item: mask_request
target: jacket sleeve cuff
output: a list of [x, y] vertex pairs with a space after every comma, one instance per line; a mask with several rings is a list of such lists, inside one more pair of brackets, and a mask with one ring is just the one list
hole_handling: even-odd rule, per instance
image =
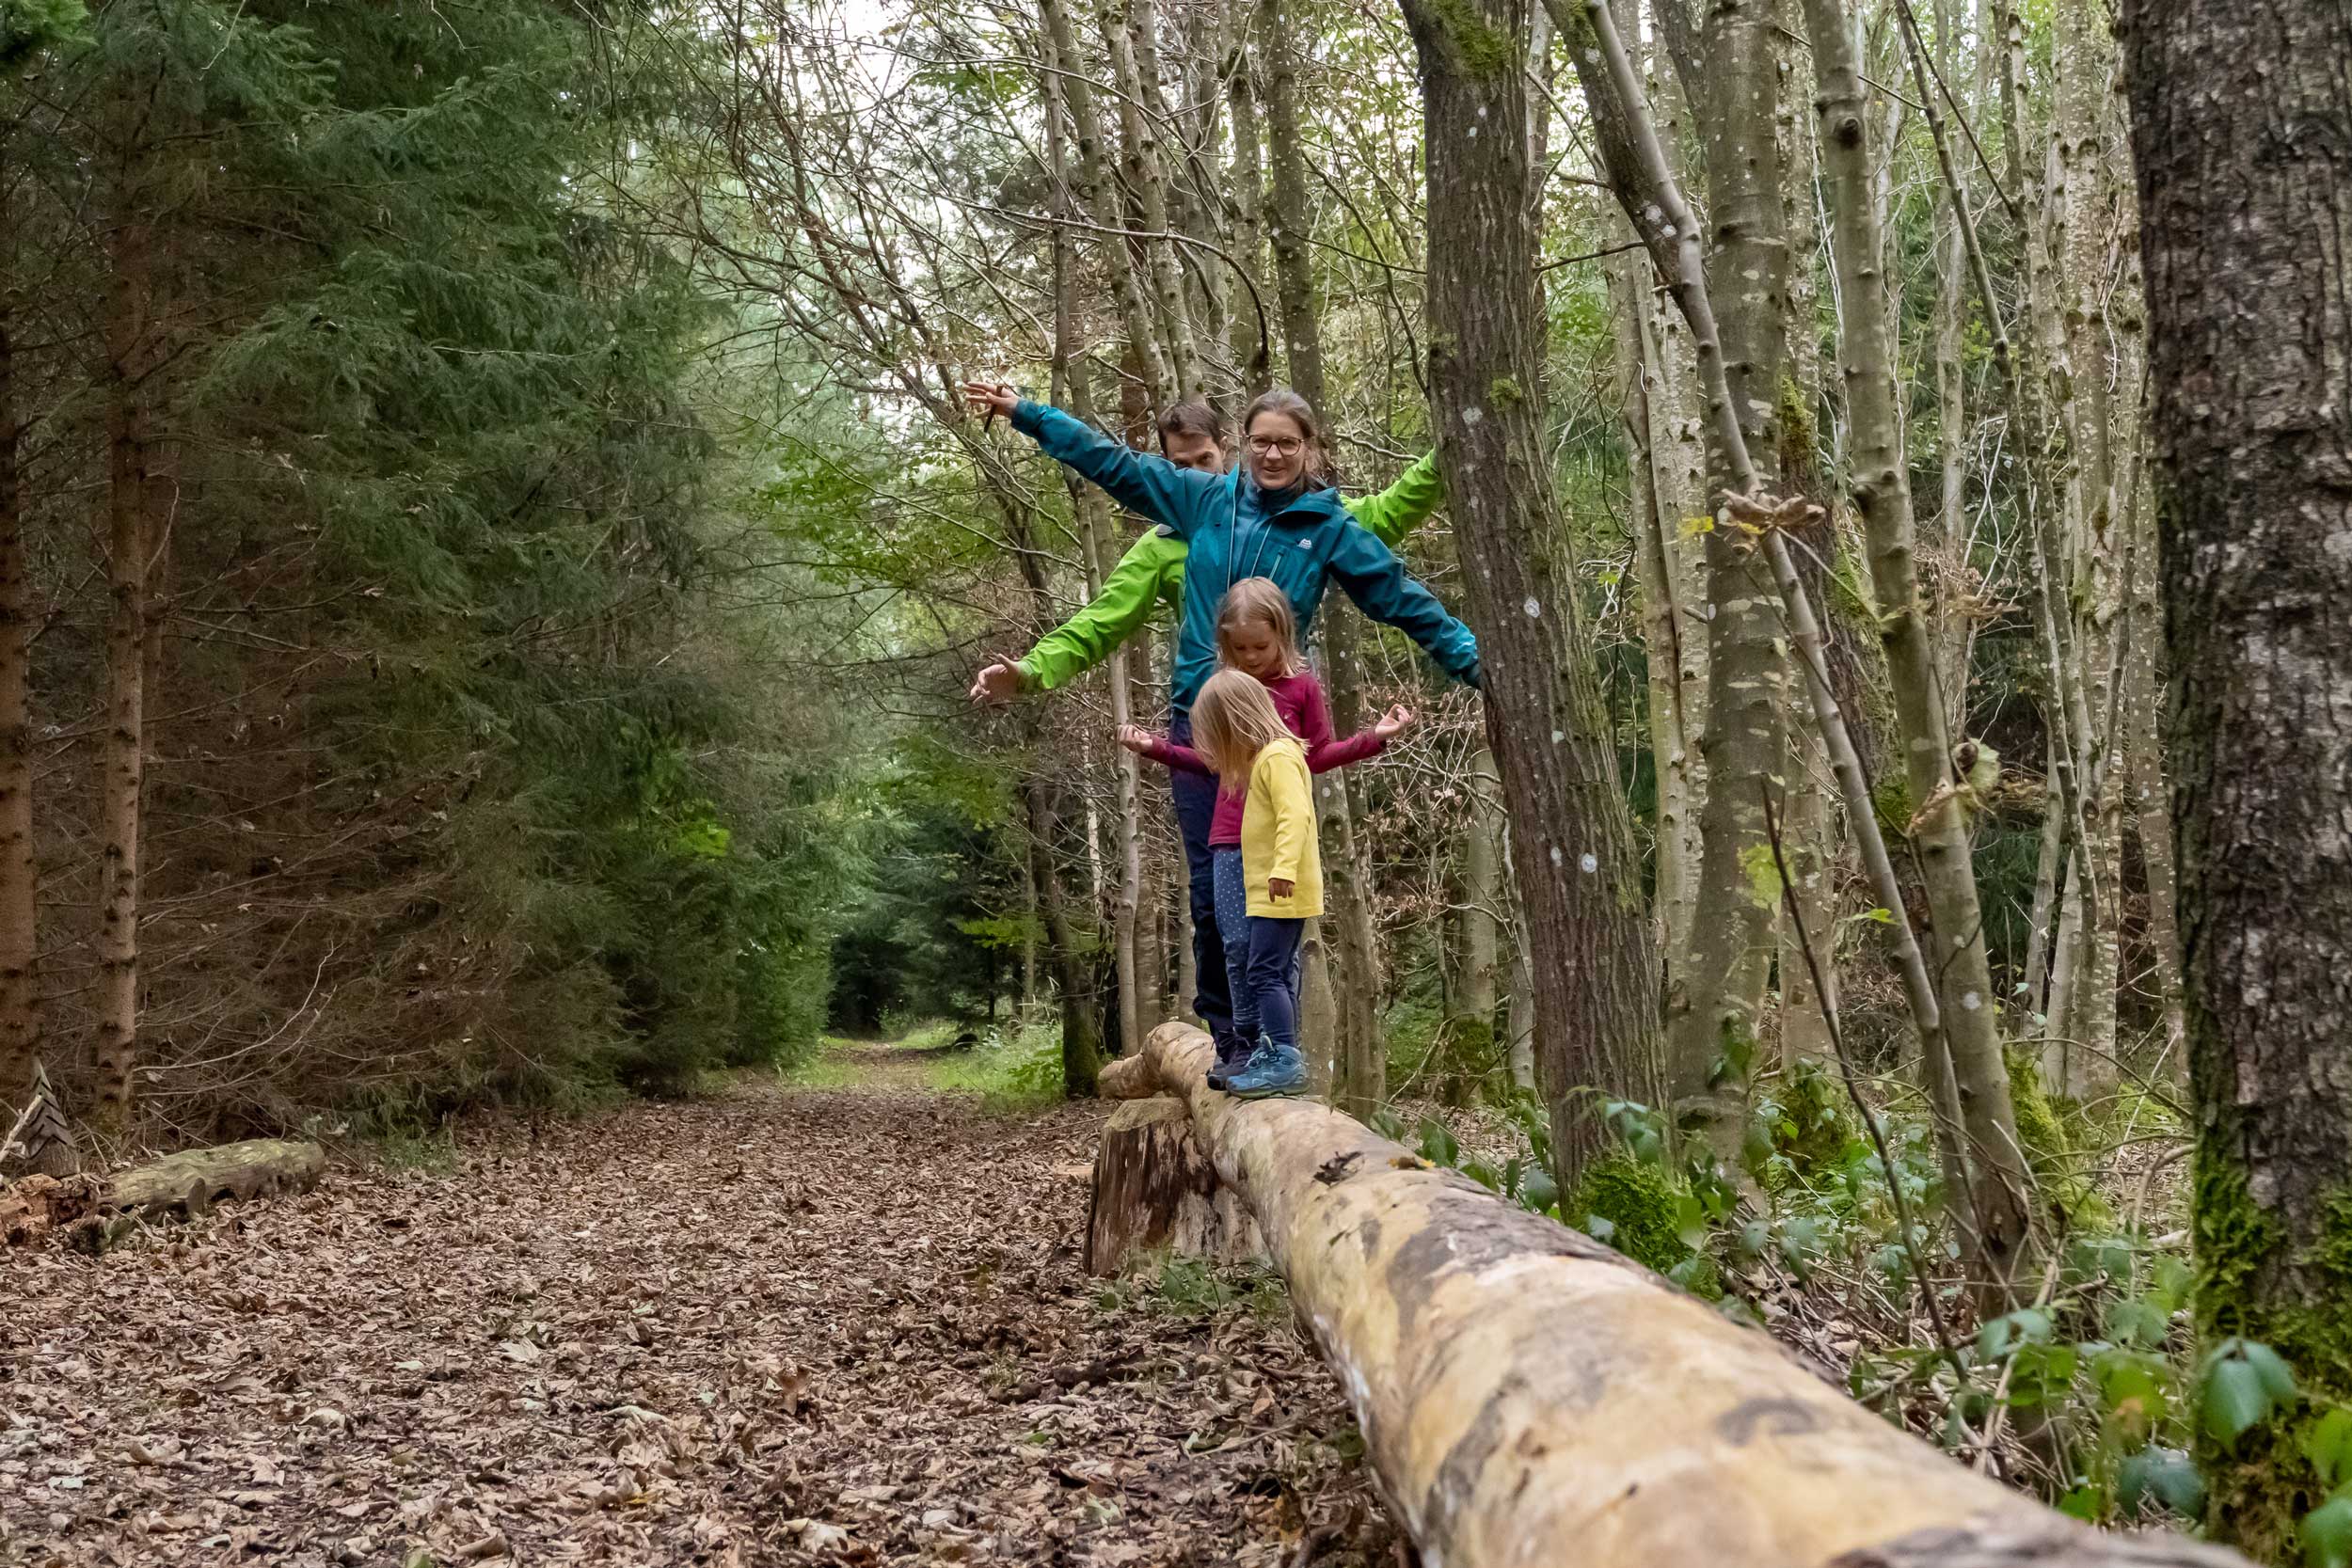
[[1040, 436], [1043, 423], [1044, 406], [1027, 399], [1022, 399], [1017, 403], [1009, 422], [1015, 430], [1033, 437]]

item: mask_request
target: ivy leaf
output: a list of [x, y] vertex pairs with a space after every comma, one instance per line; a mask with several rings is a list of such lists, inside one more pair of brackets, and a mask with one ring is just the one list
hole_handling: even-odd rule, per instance
[[2104, 1316], [2105, 1332], [2110, 1339], [2123, 1343], [2134, 1343], [2148, 1349], [2161, 1348], [2166, 1339], [2169, 1325], [2169, 1315], [2156, 1305], [2144, 1299], [2122, 1298], [2109, 1303]]
[[1548, 1212], [1555, 1209], [1561, 1196], [1556, 1180], [1547, 1169], [1537, 1166], [1528, 1170], [1523, 1177], [1518, 1190], [1521, 1202], [1537, 1212]]
[[2151, 1502], [2172, 1513], [2194, 1518], [2201, 1511], [2205, 1490], [2201, 1475], [2188, 1454], [2175, 1449], [2152, 1445], [2126, 1458], [2119, 1468], [2117, 1482], [2119, 1501], [2126, 1515], [2138, 1515]]
[[2202, 1422], [2207, 1433], [2227, 1447], [2233, 1447], [2243, 1433], [2267, 1418], [2274, 1403], [2259, 1370], [2248, 1359], [2233, 1355], [2217, 1358], [2207, 1370], [2201, 1402]]
[[1456, 1166], [1461, 1156], [1458, 1142], [1447, 1128], [1433, 1117], [1423, 1117], [1418, 1127], [1419, 1148], [1422, 1157], [1435, 1164], [1450, 1168]]
[[1585, 1215], [1581, 1227], [1593, 1241], [1609, 1243], [1616, 1231], [1615, 1223], [1597, 1213]]
[[2352, 1563], [2352, 1497], [2338, 1497], [2306, 1515], [2299, 1529], [2307, 1568], [2344, 1568]]
[[2246, 1361], [2255, 1369], [2265, 1390], [2277, 1405], [2285, 1405], [2295, 1401], [2297, 1391], [2293, 1372], [2287, 1362], [2266, 1344], [2247, 1340], [2240, 1343], [2240, 1351]]
[[2325, 1483], [2331, 1489], [2346, 1479], [2352, 1458], [2352, 1409], [2340, 1406], [2330, 1409], [2304, 1433], [2300, 1447]]

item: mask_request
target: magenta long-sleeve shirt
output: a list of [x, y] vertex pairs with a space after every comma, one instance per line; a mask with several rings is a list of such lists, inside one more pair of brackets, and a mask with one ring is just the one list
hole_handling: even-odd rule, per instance
[[[1264, 683], [1285, 725], [1303, 741], [1310, 771], [1321, 774], [1379, 753], [1386, 742], [1372, 730], [1343, 739], [1335, 737], [1323, 689], [1311, 671], [1303, 671]], [[1212, 847], [1240, 846], [1246, 797], [1219, 788], [1208, 840]], [[1156, 737], [1145, 754], [1167, 766], [1208, 776], [1215, 773], [1204, 757], [1194, 749]]]

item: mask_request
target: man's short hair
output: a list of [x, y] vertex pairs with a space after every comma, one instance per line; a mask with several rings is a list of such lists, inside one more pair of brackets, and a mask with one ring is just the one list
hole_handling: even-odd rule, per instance
[[1214, 407], [1201, 400], [1187, 400], [1167, 407], [1157, 419], [1157, 432], [1163, 450], [1171, 438], [1182, 436], [1204, 437], [1222, 447], [1226, 437], [1225, 421]]

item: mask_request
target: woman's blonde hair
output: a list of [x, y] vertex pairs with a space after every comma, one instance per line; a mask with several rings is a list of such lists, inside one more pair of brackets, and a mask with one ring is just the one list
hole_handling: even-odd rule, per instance
[[1257, 756], [1268, 744], [1292, 737], [1263, 684], [1240, 671], [1227, 669], [1211, 675], [1191, 709], [1193, 746], [1216, 771], [1227, 792], [1245, 790]]
[[1252, 577], [1235, 582], [1220, 602], [1216, 630], [1218, 657], [1229, 666], [1235, 663], [1229, 642], [1229, 632], [1243, 626], [1260, 625], [1274, 634], [1283, 652], [1282, 673], [1296, 673], [1304, 665], [1297, 641], [1295, 613], [1289, 595], [1269, 578]]

